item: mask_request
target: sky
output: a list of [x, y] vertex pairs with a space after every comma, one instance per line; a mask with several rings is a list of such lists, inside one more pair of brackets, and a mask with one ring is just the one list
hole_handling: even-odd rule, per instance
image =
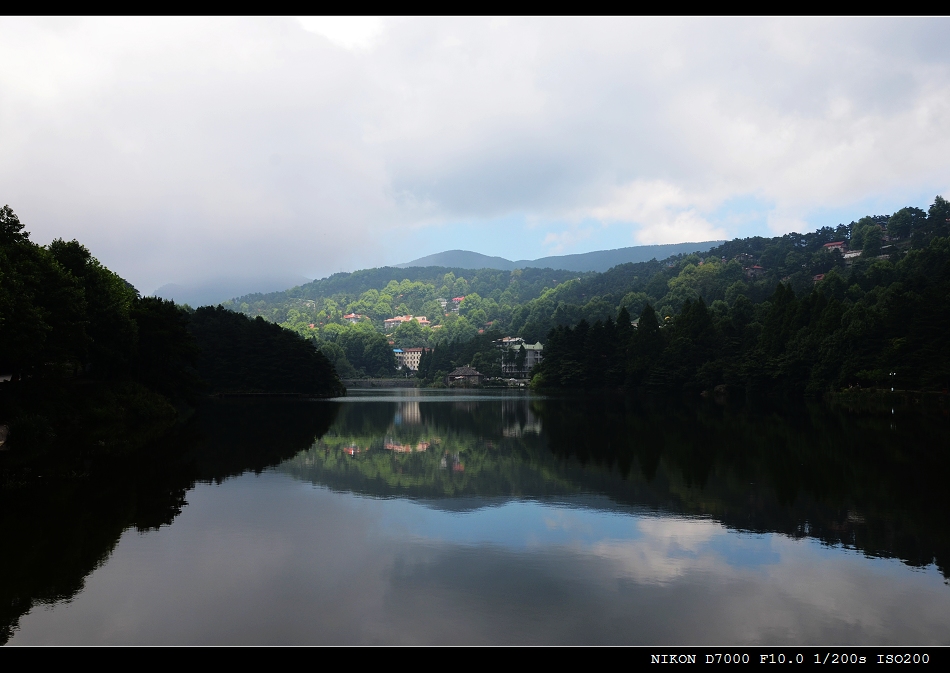
[[926, 208], [937, 194], [950, 195], [950, 18], [379, 18], [367, 17], [199, 18], [0, 18], [0, 202], [11, 205], [37, 243], [77, 238], [104, 264], [148, 294], [166, 283], [197, 283], [213, 278], [322, 277], [340, 271], [397, 263], [453, 248], [518, 259], [632, 246], [808, 231], [911, 205]]

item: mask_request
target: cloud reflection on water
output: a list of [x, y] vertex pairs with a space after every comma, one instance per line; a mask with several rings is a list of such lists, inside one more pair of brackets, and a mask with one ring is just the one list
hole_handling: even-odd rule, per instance
[[900, 562], [831, 550], [812, 540], [737, 533], [712, 520], [572, 507], [568, 502], [516, 501], [463, 512], [435, 509], [417, 501], [373, 499], [316, 488], [271, 472], [196, 487], [176, 524], [144, 535], [127, 531], [104, 566], [88, 576], [85, 590], [68, 603], [35, 609], [23, 618], [12, 643], [644, 643], [946, 643], [945, 625], [950, 617], [950, 594], [936, 571], [909, 572]]

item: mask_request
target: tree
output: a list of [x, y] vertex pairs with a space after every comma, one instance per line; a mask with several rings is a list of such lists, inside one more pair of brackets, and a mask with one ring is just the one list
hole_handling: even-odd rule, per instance
[[28, 374], [33, 376], [73, 372], [84, 363], [88, 338], [85, 331], [85, 301], [81, 284], [45, 249], [31, 242], [16, 214], [7, 205], [0, 209], [0, 373], [11, 373], [16, 377]]
[[527, 354], [524, 344], [522, 343], [519, 348], [515, 357], [515, 367], [520, 376], [524, 378], [525, 370], [525, 365]]
[[879, 227], [874, 226], [865, 229], [863, 237], [863, 244], [862, 257], [869, 258], [875, 257], [881, 254], [883, 233]]
[[131, 306], [130, 316], [137, 326], [137, 341], [132, 373], [136, 379], [148, 387], [172, 398], [180, 397], [189, 398], [196, 394], [203, 386], [196, 372], [199, 350], [193, 335], [188, 330], [189, 312], [172, 301], [154, 297], [136, 298]]
[[79, 281], [85, 301], [85, 330], [89, 338], [88, 347], [88, 360], [96, 376], [110, 378], [129, 374], [136, 351], [137, 325], [131, 314], [132, 304], [138, 297], [138, 292], [127, 282], [103, 266], [91, 254], [87, 248], [75, 240], [67, 242], [56, 238], [49, 246], [50, 253], [57, 262]]
[[190, 317], [188, 329], [194, 336], [200, 350], [197, 366], [200, 377], [208, 383], [212, 392], [260, 392], [299, 393], [328, 397], [344, 394], [345, 390], [330, 362], [311, 342], [292, 332], [258, 317], [252, 320], [242, 314], [234, 313], [219, 306], [198, 308]]
[[938, 195], [935, 199], [934, 203], [930, 206], [928, 216], [928, 227], [932, 236], [947, 236], [950, 232], [950, 202]]
[[401, 323], [393, 332], [392, 337], [395, 342], [396, 346], [404, 348], [409, 347], [421, 347], [426, 345], [426, 340], [424, 330], [417, 320], [414, 319], [407, 322]]
[[923, 228], [926, 224], [928, 216], [921, 208], [908, 207], [903, 208], [892, 215], [889, 219], [887, 225], [887, 231], [889, 236], [893, 239], [905, 239], [911, 236], [913, 232]]

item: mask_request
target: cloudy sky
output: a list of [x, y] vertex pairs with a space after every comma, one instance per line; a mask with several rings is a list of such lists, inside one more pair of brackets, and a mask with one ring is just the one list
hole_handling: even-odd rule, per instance
[[616, 19], [130, 18], [45, 19], [0, 19], [0, 201], [14, 208], [37, 242], [78, 237], [104, 263], [147, 293], [168, 282], [188, 283], [214, 277], [321, 276], [460, 248], [515, 259], [627, 246], [808, 230], [910, 205], [926, 207], [937, 193], [950, 196], [950, 46], [947, 19]]

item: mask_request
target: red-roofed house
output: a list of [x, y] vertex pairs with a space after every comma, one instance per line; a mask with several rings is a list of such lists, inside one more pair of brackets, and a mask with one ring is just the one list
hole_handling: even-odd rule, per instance
[[388, 330], [396, 328], [403, 323], [415, 320], [422, 326], [429, 326], [431, 322], [427, 320], [425, 316], [419, 316], [405, 315], [403, 316], [396, 316], [384, 321], [384, 328]]

